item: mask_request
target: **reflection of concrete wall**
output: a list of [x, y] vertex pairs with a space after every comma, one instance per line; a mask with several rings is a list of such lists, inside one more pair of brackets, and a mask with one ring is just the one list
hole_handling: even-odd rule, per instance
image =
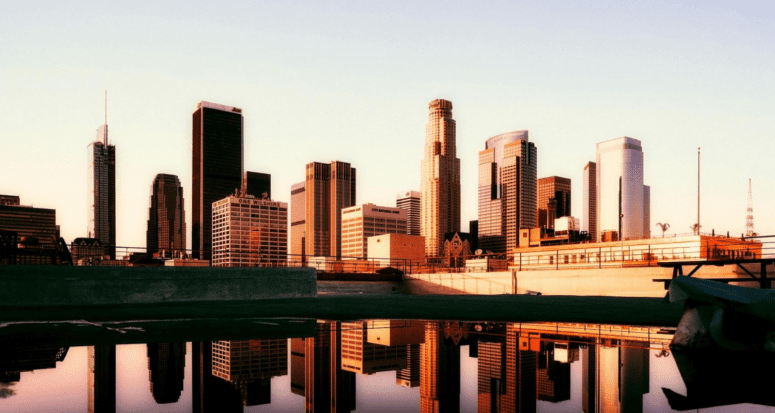
[[0, 275], [0, 302], [8, 306], [100, 305], [105, 304], [146, 304], [151, 303], [244, 300], [289, 297], [316, 296], [316, 274], [314, 268], [228, 268], [126, 267], [6, 266]]

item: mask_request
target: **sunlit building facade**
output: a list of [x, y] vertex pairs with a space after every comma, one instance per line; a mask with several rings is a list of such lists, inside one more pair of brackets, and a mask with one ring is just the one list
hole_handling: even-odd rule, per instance
[[536, 199], [537, 153], [535, 145], [528, 140], [528, 131], [522, 130], [493, 136], [485, 142], [485, 150], [479, 152], [478, 191], [478, 248], [492, 252], [508, 252], [517, 245], [517, 229], [535, 227], [537, 223]]
[[646, 202], [644, 183], [644, 157], [640, 141], [629, 137], [623, 137], [598, 143], [596, 158], [597, 204], [598, 240], [602, 239], [604, 233], [617, 233], [617, 239], [638, 239], [650, 236], [650, 231], [645, 219], [650, 215], [646, 211], [651, 208]]
[[429, 120], [426, 126], [425, 154], [421, 164], [421, 235], [425, 237], [426, 249], [426, 257], [439, 257], [443, 249], [444, 235], [447, 233], [460, 231], [461, 210], [460, 173], [460, 161], [456, 156], [456, 124], [452, 116], [452, 103], [446, 100], [438, 99], [429, 103]]
[[538, 206], [538, 227], [550, 229], [554, 229], [554, 223], [555, 219], [571, 215], [571, 180], [567, 178], [553, 176], [539, 179], [537, 183], [538, 196], [537, 200]]
[[332, 256], [341, 259], [341, 209], [355, 205], [356, 199], [356, 169], [346, 162], [334, 161], [328, 164], [313, 162], [306, 165], [306, 177], [304, 190], [305, 196], [305, 252], [307, 256]]
[[401, 208], [383, 207], [369, 203], [342, 209], [341, 214], [342, 248], [342, 258], [368, 258], [368, 237], [386, 234], [407, 234], [407, 211]]
[[407, 210], [407, 230], [406, 234], [410, 235], [419, 236], [420, 234], [421, 202], [421, 193], [418, 191], [408, 191], [403, 193], [398, 194], [396, 198], [396, 207]]
[[252, 266], [275, 266], [284, 265], [287, 260], [287, 225], [288, 215], [286, 203], [263, 199], [258, 199], [251, 196], [230, 196], [213, 203], [213, 232], [213, 253], [212, 262], [213, 266], [237, 267]]

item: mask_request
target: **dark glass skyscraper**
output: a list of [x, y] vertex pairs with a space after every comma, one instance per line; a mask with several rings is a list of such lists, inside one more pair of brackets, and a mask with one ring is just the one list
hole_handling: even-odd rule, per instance
[[98, 239], [106, 248], [106, 253], [111, 259], [115, 259], [116, 241], [116, 175], [115, 170], [116, 160], [115, 145], [108, 145], [108, 126], [107, 122], [98, 128], [96, 140], [88, 145], [89, 157], [89, 199], [90, 203], [88, 222], [88, 237]]
[[176, 175], [158, 174], [152, 183], [147, 234], [147, 253], [151, 255], [158, 252], [164, 257], [175, 257], [181, 255], [186, 246], [185, 218], [183, 192], [179, 179]]
[[192, 245], [194, 258], [210, 260], [212, 247], [212, 203], [233, 193], [241, 187], [243, 174], [243, 121], [242, 110], [238, 108], [201, 101], [197, 106], [193, 116], [192, 209]]

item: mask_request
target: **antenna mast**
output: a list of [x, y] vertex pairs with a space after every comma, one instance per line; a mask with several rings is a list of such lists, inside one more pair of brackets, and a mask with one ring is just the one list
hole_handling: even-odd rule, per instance
[[749, 177], [748, 205], [747, 209], [746, 230], [746, 237], [752, 237], [758, 235], [754, 232], [753, 213], [752, 190], [751, 184], [751, 180]]

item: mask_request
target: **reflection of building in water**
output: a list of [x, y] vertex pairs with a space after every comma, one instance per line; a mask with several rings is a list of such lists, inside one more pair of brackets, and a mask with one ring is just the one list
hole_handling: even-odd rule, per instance
[[314, 412], [349, 412], [355, 409], [355, 374], [341, 369], [341, 357], [340, 353], [341, 335], [339, 323], [319, 320], [317, 329], [316, 336], [302, 339], [292, 339], [291, 346], [291, 390], [293, 394], [305, 395], [305, 411], [309, 413]]
[[506, 382], [505, 378], [506, 370], [506, 338], [503, 336], [495, 336], [491, 337], [483, 337], [479, 339], [477, 346], [478, 384], [477, 388], [478, 398], [477, 400], [478, 412], [497, 412], [501, 411], [501, 398], [505, 391]]
[[88, 346], [88, 362], [87, 375], [88, 401], [87, 410], [90, 412], [116, 412], [116, 345]]
[[179, 400], [183, 387], [185, 356], [186, 352], [185, 343], [147, 343], [147, 349], [150, 390], [155, 401], [159, 404], [174, 403]]
[[452, 339], [445, 339], [441, 323], [437, 322], [427, 322], [425, 326], [425, 336], [424, 343], [420, 345], [421, 361], [420, 392], [420, 412], [459, 412], [460, 408], [460, 349]]
[[581, 353], [582, 373], [581, 377], [582, 403], [582, 411], [585, 413], [592, 413], [596, 412], [597, 401], [596, 392], [597, 387], [596, 383], [597, 369], [597, 346], [590, 344], [581, 349]]
[[406, 345], [407, 351], [406, 363], [407, 367], [396, 371], [396, 384], [403, 387], [408, 387], [412, 388], [420, 386], [420, 376], [421, 372], [420, 363], [420, 344], [411, 344]]
[[538, 364], [536, 380], [537, 382], [537, 396], [538, 400], [553, 402], [565, 401], [570, 399], [570, 364], [558, 362], [555, 358], [555, 352], [554, 343], [548, 342], [541, 342], [541, 352], [538, 358]]
[[406, 368], [406, 345], [381, 345], [368, 342], [368, 330], [366, 320], [357, 322], [346, 322], [341, 324], [341, 369], [361, 374], [372, 374], [384, 371], [395, 371]]
[[424, 341], [425, 335], [425, 322], [417, 320], [368, 320], [368, 342], [385, 346], [401, 346], [405, 347], [405, 367], [396, 370], [396, 384], [403, 387], [417, 387], [420, 383], [420, 344]]
[[37, 345], [26, 343], [24, 345], [0, 346], [0, 381], [5, 382], [19, 381], [20, 372], [37, 370], [55, 368], [57, 361], [63, 361], [68, 351], [69, 347], [58, 347], [47, 345]]
[[[642, 412], [643, 400], [643, 394], [649, 393], [649, 371], [648, 342], [622, 341], [620, 342], [610, 342], [606, 345], [591, 345], [585, 351], [586, 359], [582, 366], [582, 377], [588, 384], [582, 384], [582, 406], [590, 411], [605, 413], [610, 412]], [[590, 371], [593, 367], [597, 370], [594, 374]], [[596, 363], [591, 359], [596, 357]]]
[[212, 342], [192, 342], [192, 370], [193, 374], [192, 385], [192, 412], [243, 412], [242, 396], [239, 389], [231, 383], [216, 377], [212, 374], [213, 359]]
[[287, 339], [271, 339], [216, 341], [212, 343], [212, 376], [231, 382], [238, 389], [241, 395], [242, 404], [248, 406], [270, 403], [270, 381], [271, 377], [287, 375]]

